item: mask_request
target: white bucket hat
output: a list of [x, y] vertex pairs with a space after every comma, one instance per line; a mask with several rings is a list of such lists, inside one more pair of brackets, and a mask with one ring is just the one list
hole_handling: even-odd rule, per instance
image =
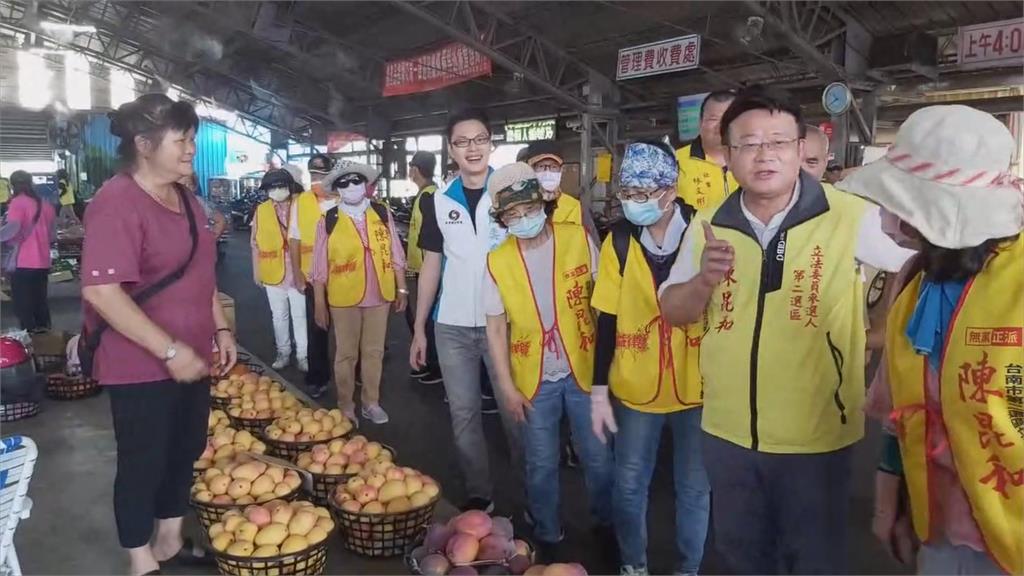
[[1024, 230], [1024, 191], [1021, 181], [1008, 172], [1015, 144], [1008, 128], [990, 114], [961, 104], [925, 107], [911, 114], [899, 130], [895, 142], [884, 157], [853, 171], [835, 187], [866, 198], [878, 204], [915, 228], [932, 244], [944, 248], [957, 249], [977, 246], [990, 239], [1012, 236]]
[[325, 186], [333, 186], [334, 181], [343, 176], [349, 174], [358, 174], [364, 177], [367, 182], [367, 186], [376, 182], [379, 176], [379, 172], [372, 166], [343, 159], [336, 162], [334, 166], [328, 174], [324, 177], [323, 181]]

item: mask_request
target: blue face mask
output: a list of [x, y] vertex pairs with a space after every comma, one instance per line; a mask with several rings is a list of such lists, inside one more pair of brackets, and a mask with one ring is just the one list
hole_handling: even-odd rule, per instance
[[657, 222], [665, 211], [658, 204], [660, 200], [661, 196], [657, 198], [650, 198], [645, 202], [642, 203], [631, 200], [622, 200], [622, 204], [624, 215], [629, 221], [638, 226], [649, 226]]
[[508, 227], [509, 232], [517, 238], [526, 239], [530, 239], [536, 237], [543, 229], [546, 222], [547, 216], [544, 210], [540, 210], [535, 214], [521, 218], [512, 225]]

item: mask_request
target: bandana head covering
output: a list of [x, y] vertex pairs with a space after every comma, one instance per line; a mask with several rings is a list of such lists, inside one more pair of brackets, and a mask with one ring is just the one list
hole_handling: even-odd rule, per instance
[[627, 147], [620, 169], [620, 185], [624, 187], [647, 188], [659, 188], [675, 186], [678, 178], [678, 166], [674, 157], [670, 156], [666, 151], [656, 146], [645, 143], [634, 143]]

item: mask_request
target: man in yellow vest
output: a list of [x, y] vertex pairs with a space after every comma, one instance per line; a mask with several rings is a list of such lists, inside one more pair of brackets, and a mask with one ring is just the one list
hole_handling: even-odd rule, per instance
[[889, 312], [883, 364], [870, 392], [869, 413], [887, 423], [886, 450], [877, 475], [874, 532], [894, 557], [908, 564], [914, 561], [907, 525], [911, 525], [922, 545], [917, 558], [919, 574], [1024, 574], [1024, 233], [1024, 184], [1008, 172], [1016, 143], [1004, 124], [988, 114], [966, 106], [931, 106], [913, 113], [902, 126], [886, 156], [849, 175], [837, 186], [882, 205], [884, 225], [894, 238], [914, 243], [921, 251], [896, 278], [895, 300]]
[[799, 106], [783, 91], [755, 86], [741, 91], [722, 117], [721, 130], [729, 165], [741, 187], [716, 209], [700, 211], [688, 230], [661, 297], [662, 311], [674, 325], [705, 321], [705, 332], [700, 345], [700, 370], [703, 380], [704, 461], [715, 498], [714, 522], [717, 545], [736, 573], [842, 573], [846, 565], [845, 548], [852, 445], [863, 437], [864, 362], [865, 346], [863, 284], [856, 264], [863, 262], [888, 271], [902, 266], [897, 245], [881, 231], [877, 218], [867, 218], [868, 204], [855, 196], [827, 188], [801, 169], [804, 124]]
[[553, 223], [567, 223], [584, 226], [588, 233], [596, 239], [596, 230], [593, 219], [588, 210], [584, 210], [580, 200], [562, 191], [561, 187], [562, 171], [564, 163], [558, 144], [553, 141], [537, 141], [530, 144], [526, 150], [526, 161], [534, 170], [542, 188], [542, 192], [546, 201], [557, 201], [555, 212], [552, 219]]
[[[410, 302], [406, 309], [406, 320], [412, 333], [414, 331], [417, 288], [415, 282], [423, 262], [423, 251], [418, 245], [423, 219], [423, 215], [420, 206], [422, 199], [438, 191], [433, 179], [436, 166], [436, 154], [425, 151], [418, 151], [409, 162], [409, 178], [419, 188], [412, 207], [407, 244], [407, 269], [412, 275], [413, 283], [410, 287]], [[427, 360], [425, 366], [411, 369], [410, 376], [425, 384], [435, 384], [443, 382], [437, 357], [437, 353], [434, 337], [434, 323], [432, 318], [427, 318], [425, 333], [427, 344]]]
[[340, 204], [329, 210], [317, 225], [310, 279], [316, 287], [315, 302], [316, 324], [325, 330], [333, 324], [336, 344], [334, 370], [339, 408], [358, 427], [354, 399], [356, 360], [361, 364], [361, 417], [375, 424], [388, 423], [389, 417], [380, 404], [380, 386], [389, 309], [401, 314], [406, 307], [408, 293], [405, 276], [405, 256], [390, 212], [384, 204], [371, 201], [378, 173], [373, 167], [341, 159], [322, 182], [328, 194], [340, 196]]
[[293, 269], [293, 276], [296, 288], [305, 292], [308, 341], [307, 364], [299, 363], [300, 369], [306, 372], [305, 382], [311, 397], [318, 398], [326, 392], [327, 383], [331, 378], [328, 331], [315, 323], [315, 302], [313, 284], [309, 281], [317, 225], [323, 214], [338, 204], [338, 196], [325, 193], [321, 182], [333, 166], [333, 160], [325, 154], [315, 154], [307, 163], [311, 181], [311, 189], [299, 194], [292, 203], [288, 232], [290, 257]]
[[726, 151], [721, 139], [719, 128], [722, 116], [735, 97], [732, 91], [717, 91], [709, 94], [701, 105], [700, 118], [700, 136], [692, 142], [676, 151], [676, 157], [679, 165], [678, 194], [685, 202], [699, 210], [716, 208], [737, 186], [736, 180], [728, 168]]
[[[699, 327], [672, 328], [659, 311], [655, 287], [667, 277], [694, 209], [675, 196], [678, 168], [672, 148], [661, 142], [640, 142], [628, 146], [621, 165], [619, 197], [627, 220], [617, 224], [603, 242], [592, 306], [599, 311], [594, 385], [591, 396], [594, 433], [604, 442], [606, 429], [614, 433], [615, 468], [614, 517], [623, 574], [647, 574], [647, 516], [648, 496], [663, 428], [668, 425], [672, 435], [676, 557], [675, 573], [696, 575], [701, 565], [706, 538], [710, 500], [708, 483], [700, 451], [701, 385], [696, 363], [700, 334]], [[614, 412], [608, 393], [615, 398]]]
[[578, 440], [590, 507], [597, 529], [612, 543], [612, 452], [590, 433], [590, 390], [594, 360], [595, 319], [589, 306], [597, 260], [597, 250], [581, 226], [554, 222], [555, 201], [545, 199], [540, 184], [529, 164], [515, 163], [496, 170], [487, 183], [493, 202], [491, 214], [497, 224], [508, 229], [510, 236], [489, 255], [483, 291], [489, 349], [497, 378], [496, 392], [502, 395], [522, 429], [526, 467], [527, 514], [534, 526], [534, 537], [546, 562], [554, 561], [556, 544], [564, 537], [560, 519], [559, 495], [560, 423], [564, 412], [568, 416], [574, 437]]
[[287, 240], [288, 221], [292, 200], [298, 194], [302, 192], [302, 188], [286, 169], [275, 169], [264, 173], [260, 188], [269, 198], [258, 206], [253, 221], [251, 235], [252, 262], [254, 282], [265, 289], [271, 311], [276, 348], [276, 357], [272, 365], [272, 369], [279, 370], [288, 366], [293, 349], [290, 329], [294, 332], [295, 354], [299, 365], [307, 363], [307, 339], [304, 293], [295, 286]]

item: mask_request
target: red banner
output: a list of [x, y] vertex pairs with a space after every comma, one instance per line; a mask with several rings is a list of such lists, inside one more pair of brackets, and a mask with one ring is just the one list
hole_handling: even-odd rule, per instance
[[482, 54], [461, 43], [449, 43], [433, 51], [410, 58], [386, 62], [383, 92], [384, 97], [430, 91], [460, 83], [479, 76], [490, 75], [492, 71], [492, 61]]

